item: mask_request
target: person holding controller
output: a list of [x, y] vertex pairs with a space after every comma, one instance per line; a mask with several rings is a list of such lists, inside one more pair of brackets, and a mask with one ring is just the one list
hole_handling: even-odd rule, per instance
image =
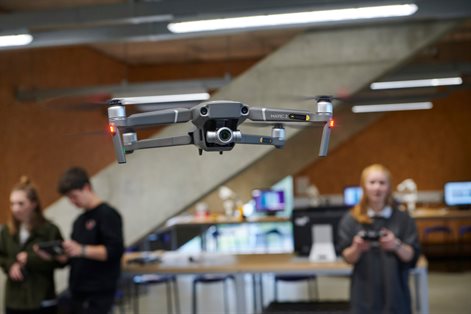
[[5, 287], [1, 290], [5, 297], [5, 314], [12, 314], [21, 313], [52, 314], [57, 313], [57, 303], [54, 279], [54, 269], [65, 267], [66, 257], [58, 255], [54, 256], [41, 252], [38, 248], [40, 244], [54, 241], [61, 242], [63, 238], [58, 227], [44, 217], [37, 189], [28, 177], [23, 176], [13, 188], [10, 194], [10, 200], [11, 216], [9, 222], [0, 231], [0, 266], [7, 276]]
[[407, 213], [397, 208], [392, 196], [390, 171], [381, 164], [373, 164], [362, 171], [361, 178], [361, 185], [363, 192], [360, 202], [344, 215], [339, 225], [339, 241], [338, 248], [346, 262], [353, 265], [350, 290], [350, 304], [352, 313], [412, 313], [411, 299], [408, 282], [409, 274], [409, 269], [414, 267], [420, 254], [418, 237], [415, 222]]

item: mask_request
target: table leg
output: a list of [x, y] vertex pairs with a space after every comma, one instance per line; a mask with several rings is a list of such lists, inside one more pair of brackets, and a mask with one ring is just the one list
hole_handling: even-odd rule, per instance
[[419, 282], [418, 287], [419, 285], [418, 301], [419, 299], [420, 306], [420, 310], [421, 314], [429, 314], [429, 303], [428, 278], [427, 269], [425, 268], [420, 268], [418, 269], [417, 270], [417, 277], [416, 277]]
[[237, 313], [248, 313], [247, 310], [246, 298], [245, 279], [245, 274], [243, 273], [236, 273], [235, 276], [236, 297], [237, 301]]

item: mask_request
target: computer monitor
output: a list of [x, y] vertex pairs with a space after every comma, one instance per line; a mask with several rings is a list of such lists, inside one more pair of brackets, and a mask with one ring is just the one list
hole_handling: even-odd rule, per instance
[[293, 246], [296, 254], [302, 256], [308, 256], [311, 249], [313, 240], [312, 229], [313, 225], [329, 225], [332, 227], [334, 246], [337, 247], [338, 239], [338, 225], [342, 216], [352, 207], [348, 206], [327, 206], [323, 207], [317, 207], [298, 209], [294, 209], [291, 216], [291, 219], [293, 231]]
[[270, 215], [285, 210], [285, 195], [283, 190], [263, 189], [257, 189], [253, 190], [252, 194], [255, 205], [255, 211], [259, 213], [264, 213]]
[[344, 204], [350, 206], [355, 206], [360, 200], [362, 196], [362, 190], [360, 186], [348, 186], [346, 187], [345, 187], [343, 192], [344, 200]]
[[451, 207], [454, 206], [462, 208], [471, 208], [471, 181], [456, 181], [454, 182], [446, 182], [444, 186], [444, 201], [446, 205]]

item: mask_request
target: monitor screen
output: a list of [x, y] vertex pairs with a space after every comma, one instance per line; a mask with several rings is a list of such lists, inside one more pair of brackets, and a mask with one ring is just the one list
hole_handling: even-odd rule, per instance
[[447, 206], [471, 206], [471, 181], [463, 181], [461, 182], [449, 182], [445, 183], [444, 188], [444, 201]]
[[271, 213], [275, 213], [279, 211], [283, 211], [285, 208], [285, 198], [284, 191], [280, 190], [262, 189], [257, 189], [252, 192], [253, 199], [255, 203], [255, 212], [261, 212], [270, 214]]
[[362, 196], [362, 190], [360, 186], [348, 186], [344, 188], [344, 204], [349, 206], [353, 206], [357, 204], [360, 200]]
[[350, 208], [350, 206], [328, 206], [324, 207], [315, 207], [303, 209], [294, 209], [292, 213], [291, 220], [293, 231], [293, 245], [295, 253], [302, 256], [308, 256], [310, 252], [313, 240], [312, 229], [313, 225], [331, 225], [333, 234], [334, 247], [337, 247], [338, 237], [337, 233], [338, 231], [338, 225], [342, 217]]

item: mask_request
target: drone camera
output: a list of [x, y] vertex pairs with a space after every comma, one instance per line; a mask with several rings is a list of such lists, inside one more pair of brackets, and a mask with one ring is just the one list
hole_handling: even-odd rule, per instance
[[247, 106], [243, 106], [241, 109], [241, 114], [243, 115], [247, 115], [249, 112], [249, 110]]
[[220, 128], [217, 132], [217, 138], [222, 142], [227, 143], [231, 141], [232, 139], [232, 132], [230, 129], [226, 128]]
[[241, 137], [241, 135], [239, 131], [232, 131], [230, 128], [226, 127], [222, 127], [214, 131], [207, 131], [207, 135], [206, 138], [208, 143], [215, 143], [221, 145], [225, 145], [230, 144], [234, 142]]

